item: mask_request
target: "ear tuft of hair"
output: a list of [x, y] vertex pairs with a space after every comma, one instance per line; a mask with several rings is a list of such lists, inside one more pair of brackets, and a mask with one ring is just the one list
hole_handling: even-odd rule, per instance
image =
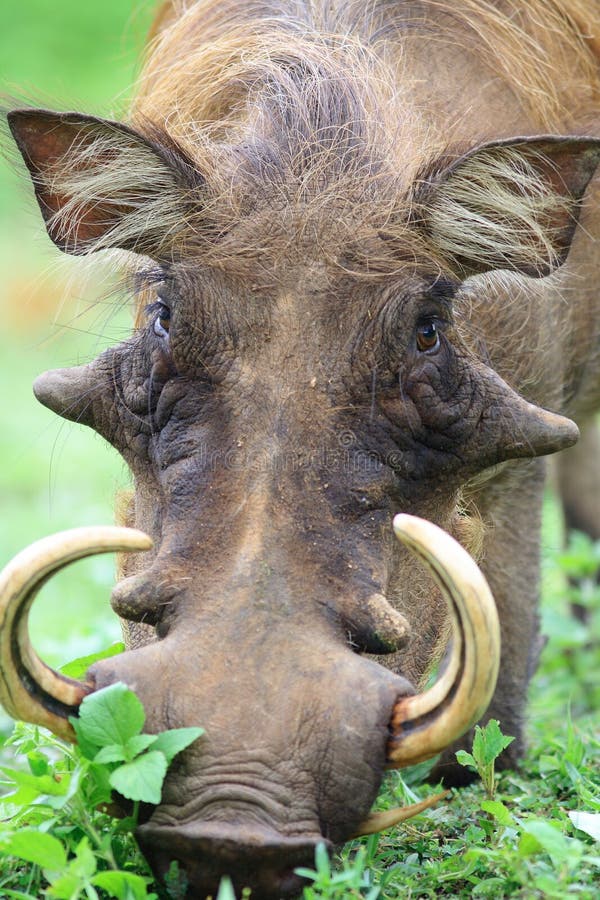
[[566, 259], [577, 223], [583, 195], [600, 161], [600, 140], [596, 138], [564, 137], [544, 137], [520, 138], [483, 145], [447, 165], [439, 162], [429, 174], [417, 180], [410, 220], [424, 231], [435, 248], [464, 277], [497, 269], [507, 269], [538, 278], [548, 275]]
[[119, 248], [160, 259], [172, 257], [190, 216], [190, 200], [202, 183], [190, 162], [170, 141], [168, 148], [123, 124], [77, 113], [63, 113], [34, 109], [20, 109], [8, 113], [8, 124], [31, 175], [37, 200], [50, 237], [62, 251], [73, 254], [86, 254], [108, 248]]

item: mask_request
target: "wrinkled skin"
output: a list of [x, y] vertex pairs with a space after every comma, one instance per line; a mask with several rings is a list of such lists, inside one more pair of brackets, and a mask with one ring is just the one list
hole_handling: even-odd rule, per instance
[[[404, 607], [421, 593], [431, 614], [416, 630], [417, 658], [406, 656], [400, 671], [417, 681], [426, 663], [421, 648], [443, 643], [446, 617], [428, 581], [389, 537], [391, 516], [397, 509], [408, 509], [453, 529], [460, 483], [484, 461], [493, 466], [507, 453], [523, 453], [522, 435], [512, 436], [515, 395], [464, 348], [451, 323], [448, 298], [423, 282], [375, 291], [366, 316], [363, 291], [356, 295], [352, 332], [331, 311], [338, 295], [348, 307], [347, 289], [305, 302], [298, 292], [253, 300], [238, 313], [244, 325], [233, 354], [222, 329], [205, 346], [189, 341], [194, 309], [210, 295], [208, 278], [198, 287], [177, 274], [158, 290], [174, 306], [169, 341], [153, 332], [153, 318], [126, 344], [108, 351], [85, 371], [95, 385], [85, 392], [85, 405], [68, 413], [85, 419], [124, 454], [136, 478], [135, 522], [151, 534], [158, 552], [151, 565], [121, 581], [113, 593], [113, 609], [126, 620], [154, 626], [160, 641], [91, 670], [99, 687], [120, 679], [134, 687], [145, 704], [150, 729], [208, 723], [207, 734], [171, 771], [160, 808], [140, 831], [141, 845], [161, 872], [176, 855], [194, 885], [213, 890], [235, 857], [239, 885], [247, 878], [265, 898], [298, 885], [292, 869], [311, 858], [320, 835], [338, 843], [356, 828], [373, 801], [381, 775], [390, 705], [410, 684], [384, 677], [372, 663], [339, 652], [346, 645], [375, 655], [397, 650], [409, 637], [392, 642], [380, 609], [366, 604], [370, 596], [383, 594]], [[423, 309], [438, 322], [442, 340], [434, 352], [419, 353], [414, 337]], [[55, 404], [51, 390], [65, 398], [58, 373], [35, 388], [44, 403]], [[378, 386], [374, 401], [370, 376], [377, 354]], [[372, 735], [356, 755], [354, 734]], [[299, 335], [297, 325], [310, 315], [314, 328]], [[295, 378], [286, 389], [279, 373], [292, 370]], [[401, 360], [402, 394], [398, 389], [397, 360]], [[144, 641], [131, 624], [133, 644]], [[217, 843], [220, 857], [210, 870]]]
[[[585, 195], [582, 229], [573, 236], [576, 212], [552, 224], [559, 238], [554, 265], [534, 271], [517, 257], [506, 264], [514, 273], [497, 277], [498, 264], [425, 253], [416, 222], [412, 262], [379, 279], [339, 262], [348, 247], [324, 255], [319, 249], [337, 239], [335, 220], [313, 228], [281, 211], [280, 197], [230, 230], [250, 233], [261, 251], [245, 268], [155, 251], [149, 308], [130, 339], [84, 368], [47, 373], [36, 382], [37, 398], [61, 415], [91, 426], [120, 451], [134, 475], [135, 495], [126, 520], [151, 535], [155, 551], [126, 561], [111, 603], [123, 620], [132, 653], [95, 665], [90, 674], [98, 688], [120, 679], [135, 689], [145, 705], [149, 730], [202, 724], [207, 735], [178, 758], [167, 779], [162, 803], [139, 830], [140, 841], [159, 875], [173, 857], [182, 860], [194, 898], [216, 890], [221, 874], [234, 870], [235, 886], [253, 885], [257, 899], [293, 895], [300, 887], [293, 868], [311, 862], [319, 838], [337, 844], [351, 835], [373, 804], [384, 766], [390, 712], [397, 697], [410, 693], [442, 652], [447, 639], [446, 611], [437, 590], [391, 536], [392, 515], [402, 510], [432, 520], [469, 545], [473, 530], [463, 510], [475, 511], [485, 525], [481, 561], [498, 602], [503, 628], [503, 672], [489, 714], [501, 718], [503, 730], [518, 737], [502, 762], [514, 764], [522, 749], [521, 721], [527, 684], [538, 653], [536, 600], [543, 465], [536, 457], [571, 446], [578, 435], [575, 425], [526, 401], [567, 414], [585, 424], [598, 392], [596, 290], [599, 262], [591, 241], [600, 234], [593, 203], [598, 188], [591, 181], [600, 153], [596, 142], [560, 144], [541, 139], [535, 145], [551, 159], [544, 176], [560, 167], [560, 186], [575, 204]], [[24, 116], [11, 124], [30, 170], [50, 235], [62, 248], [76, 252], [104, 227], [96, 205], [71, 227], [77, 238], [57, 234], [50, 214], [63, 200], [43, 181], [48, 159], [86, 130], [73, 119]], [[537, 132], [508, 91], [484, 86], [465, 122], [494, 102], [495, 138]], [[434, 186], [455, 177], [456, 158], [421, 177], [432, 190], [418, 193], [424, 219], [437, 202]], [[189, 174], [181, 158], [175, 163], [152, 135], [145, 135], [143, 151], [180, 178]], [[452, 748], [440, 761], [435, 774], [459, 781]], [[288, 234], [285, 252], [268, 244], [277, 229]], [[374, 228], [371, 252], [376, 258], [386, 235]], [[490, 126], [472, 127], [471, 135], [490, 134]]]

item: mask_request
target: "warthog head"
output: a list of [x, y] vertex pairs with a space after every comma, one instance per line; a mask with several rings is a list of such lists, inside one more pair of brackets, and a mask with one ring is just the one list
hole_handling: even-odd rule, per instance
[[[446, 531], [461, 537], [460, 488], [480, 472], [509, 459], [553, 452], [574, 442], [578, 431], [571, 422], [527, 403], [478, 357], [472, 333], [452, 313], [453, 298], [467, 275], [501, 267], [542, 275], [564, 258], [575, 226], [576, 206], [597, 162], [597, 143], [583, 139], [524, 139], [485, 146], [433, 165], [404, 186], [371, 159], [366, 183], [361, 182], [361, 148], [339, 129], [326, 140], [347, 142], [337, 155], [292, 157], [299, 170], [284, 170], [268, 148], [280, 132], [265, 130], [263, 143], [213, 146], [213, 167], [201, 167], [171, 139], [149, 126], [141, 131], [85, 116], [27, 110], [11, 113], [10, 125], [30, 172], [49, 234], [63, 250], [78, 254], [113, 246], [143, 256], [143, 304], [133, 337], [83, 367], [46, 373], [35, 384], [36, 397], [60, 415], [91, 427], [118, 449], [134, 474], [135, 496], [127, 521], [145, 532], [109, 529], [51, 539], [28, 552], [5, 571], [1, 699], [12, 713], [69, 735], [68, 719], [86, 693], [120, 680], [134, 689], [145, 706], [148, 730], [198, 725], [207, 733], [177, 758], [167, 778], [161, 803], [139, 830], [140, 843], [160, 875], [176, 857], [188, 875], [191, 898], [214, 892], [224, 872], [262, 898], [279, 898], [299, 890], [294, 867], [311, 862], [317, 841], [335, 844], [383, 823], [368, 816], [386, 765], [405, 765], [435, 754], [478, 719], [492, 694], [498, 658], [498, 631], [493, 604], [476, 566]], [[27, 610], [39, 583], [68, 560], [106, 549], [141, 550], [112, 594], [113, 607], [127, 623], [130, 650], [93, 666], [85, 684], [70, 683], [40, 663], [27, 641]], [[448, 633], [441, 595], [404, 545], [393, 539], [392, 518], [397, 512], [396, 534], [432, 568], [440, 586], [458, 610], [451, 655], [439, 681], [417, 697], [411, 684], [443, 650]], [[321, 205], [318, 186], [336, 175], [346, 194], [330, 191]], [[399, 675], [379, 664], [387, 654]]]

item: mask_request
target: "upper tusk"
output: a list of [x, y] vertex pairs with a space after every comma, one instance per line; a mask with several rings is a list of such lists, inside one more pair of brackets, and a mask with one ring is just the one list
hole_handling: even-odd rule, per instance
[[388, 768], [396, 768], [410, 765], [436, 755], [469, 729], [485, 712], [495, 690], [500, 658], [500, 627], [494, 600], [486, 580], [475, 562], [454, 538], [429, 521], [402, 514], [395, 517], [393, 525], [396, 536], [423, 561], [439, 585], [449, 604], [453, 622], [453, 640], [450, 659], [443, 673], [433, 686], [422, 694], [400, 698], [395, 705], [390, 725], [391, 734], [387, 750]]
[[24, 550], [11, 561], [0, 574], [0, 702], [12, 717], [45, 726], [59, 736], [74, 741], [74, 732], [68, 720], [69, 715], [76, 715], [81, 700], [95, 688], [92, 684], [77, 681], [62, 675], [45, 664], [34, 651], [29, 638], [28, 627], [29, 610], [41, 586], [56, 572], [71, 562], [84, 557], [105, 552], [151, 549], [152, 541], [148, 536], [138, 530], [111, 526], [72, 529], [41, 539]]

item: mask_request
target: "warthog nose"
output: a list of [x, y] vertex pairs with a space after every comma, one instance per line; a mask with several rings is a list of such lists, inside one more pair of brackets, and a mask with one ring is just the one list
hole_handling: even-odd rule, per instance
[[253, 900], [281, 900], [298, 896], [305, 881], [293, 871], [300, 866], [313, 867], [316, 846], [320, 842], [328, 843], [320, 834], [310, 834], [294, 837], [283, 836], [275, 830], [259, 825], [244, 825], [205, 821], [197, 823], [188, 823], [179, 827], [155, 825], [151, 822], [138, 828], [137, 835], [141, 847], [158, 878], [164, 878], [175, 859], [179, 864], [179, 869], [185, 879], [188, 900], [204, 900], [208, 896], [216, 897], [222, 877], [229, 876], [239, 897], [244, 886], [251, 888]]

